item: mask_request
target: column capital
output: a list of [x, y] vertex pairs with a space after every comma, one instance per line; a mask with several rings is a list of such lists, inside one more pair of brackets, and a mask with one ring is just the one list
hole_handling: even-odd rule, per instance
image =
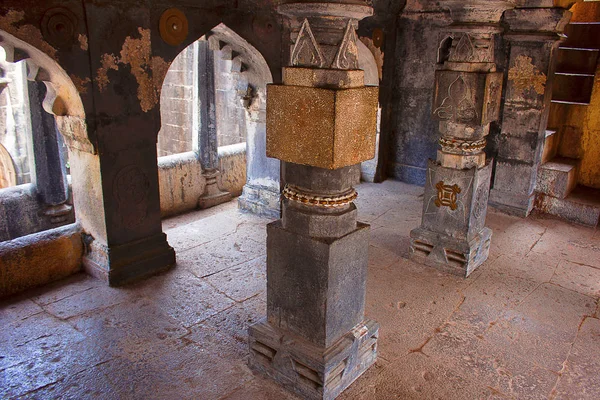
[[441, 6], [449, 10], [454, 23], [461, 24], [498, 24], [504, 12], [512, 8], [516, 7], [517, 0], [447, 0], [442, 2]]
[[554, 7], [555, 8], [520, 8], [506, 11], [504, 15], [504, 21], [508, 26], [508, 31], [505, 37], [509, 40], [534, 40], [547, 41], [560, 40], [560, 35], [564, 30], [570, 20], [572, 13], [566, 9]]
[[353, 70], [358, 68], [358, 51], [356, 30], [358, 26], [358, 21], [373, 14], [373, 9], [362, 2], [346, 3], [318, 2], [313, 3], [296, 2], [283, 4], [278, 7], [278, 12], [284, 16], [289, 29], [290, 52], [288, 66], [329, 69]]

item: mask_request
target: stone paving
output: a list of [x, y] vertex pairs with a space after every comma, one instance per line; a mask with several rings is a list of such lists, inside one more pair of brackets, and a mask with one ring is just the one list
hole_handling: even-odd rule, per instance
[[[378, 363], [341, 395], [339, 399], [600, 399], [600, 232], [541, 216], [520, 219], [489, 210], [486, 224], [494, 231], [489, 259], [466, 280], [408, 261], [409, 231], [420, 224], [423, 188], [390, 181], [358, 186], [360, 220], [372, 224], [366, 315], [381, 323]], [[0, 398], [47, 399], [297, 399], [271, 382], [253, 374], [246, 365], [246, 328], [265, 315], [265, 225], [269, 220], [238, 212], [235, 201], [217, 207], [165, 220], [163, 226], [177, 252], [178, 266], [169, 272], [123, 288], [113, 288], [82, 274], [0, 303]]]

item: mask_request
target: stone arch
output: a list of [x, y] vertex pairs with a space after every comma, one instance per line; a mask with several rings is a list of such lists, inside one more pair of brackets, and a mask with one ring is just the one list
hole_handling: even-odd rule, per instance
[[15, 167], [11, 156], [2, 144], [0, 144], [0, 189], [17, 185], [16, 172]]
[[41, 81], [46, 85], [47, 91], [43, 106], [45, 111], [54, 115], [60, 132], [64, 137], [70, 148], [75, 148], [92, 153], [96, 151], [88, 137], [84, 106], [77, 88], [65, 70], [53, 59], [43, 51], [3, 30], [0, 30], [0, 62], [14, 62], [25, 61], [27, 68], [27, 79], [31, 81]]
[[[221, 23], [190, 44], [175, 57], [173, 63], [177, 69], [167, 71], [161, 85], [160, 113], [163, 129], [174, 116], [167, 114], [172, 111], [167, 98], [176, 92], [171, 86], [167, 92], [166, 84], [172, 85], [174, 75], [170, 74], [181, 69], [184, 64], [188, 64], [188, 68], [197, 68], [189, 62], [199, 62], [192, 60], [193, 47], [201, 43], [208, 47], [219, 63], [223, 65], [222, 60], [226, 60], [227, 71], [238, 76], [235, 98], [237, 108], [246, 137], [245, 144], [218, 148], [220, 170], [235, 169], [220, 176], [220, 182], [226, 189], [236, 195], [242, 193], [242, 186], [254, 185], [253, 196], [268, 188], [268, 197], [273, 199], [273, 207], [278, 209], [279, 181], [279, 161], [266, 158], [266, 85], [273, 81], [270, 68], [262, 54], [246, 40], [224, 24]], [[188, 152], [178, 155], [170, 155], [159, 160], [159, 177], [161, 188], [161, 205], [163, 215], [170, 215], [172, 208], [178, 213], [194, 207], [194, 199], [204, 187], [204, 179], [200, 177], [199, 167], [197, 159], [201, 160], [203, 169], [214, 162], [205, 158], [203, 154], [195, 154], [190, 153], [201, 151], [196, 131], [201, 131], [200, 113], [190, 107], [190, 98], [185, 98], [182, 104], [185, 110], [187, 126], [172, 133], [183, 138], [186, 144], [176, 149], [169, 145], [166, 139], [159, 136], [160, 156], [180, 152]], [[190, 81], [190, 74], [180, 74], [177, 78], [183, 81]], [[174, 175], [187, 170], [186, 180], [182, 180]], [[240, 166], [240, 151], [246, 161]], [[191, 122], [189, 115], [195, 113]], [[187, 56], [187, 60], [177, 58]], [[163, 135], [168, 130], [161, 129]]]

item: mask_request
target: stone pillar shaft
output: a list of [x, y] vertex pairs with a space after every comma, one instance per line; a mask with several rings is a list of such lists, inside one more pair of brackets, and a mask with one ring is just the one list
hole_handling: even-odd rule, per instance
[[532, 211], [534, 203], [534, 192], [538, 168], [541, 162], [552, 92], [552, 80], [560, 38], [558, 34], [562, 32], [570, 17], [570, 12], [562, 8], [529, 8], [506, 11], [504, 19], [510, 30], [504, 37], [509, 48], [508, 75], [506, 92], [503, 107], [502, 129], [499, 140], [493, 187], [490, 193], [490, 203], [506, 212], [525, 217]]
[[218, 184], [218, 180], [220, 173], [218, 170], [218, 149], [215, 80], [215, 66], [214, 53], [205, 39], [198, 42], [198, 96], [200, 104], [200, 128], [198, 134], [198, 143], [199, 145], [198, 154], [203, 170], [203, 175], [206, 180], [206, 187], [203, 195], [199, 198], [198, 205], [202, 209], [211, 207], [225, 202], [231, 200], [231, 194], [220, 189]]
[[282, 219], [267, 226], [267, 320], [250, 327], [251, 366], [307, 399], [333, 399], [376, 361], [378, 325], [364, 316], [369, 234], [369, 226], [356, 221], [355, 190], [352, 186], [355, 180], [356, 164], [374, 157], [378, 89], [364, 86], [363, 71], [358, 70], [357, 20], [372, 13], [367, 6], [323, 3], [281, 5], [279, 11], [286, 17], [290, 34], [289, 67], [283, 68], [283, 85], [269, 85], [267, 93], [267, 155], [281, 160], [283, 179], [286, 185], [283, 191]]
[[440, 144], [436, 161], [429, 160], [421, 226], [411, 232], [411, 258], [423, 263], [458, 275], [467, 276], [487, 259], [492, 231], [484, 226], [485, 222], [491, 174], [491, 166], [485, 155], [486, 138], [489, 133], [490, 123], [498, 119], [501, 100], [503, 75], [496, 71], [495, 56], [495, 38], [501, 31], [499, 24], [503, 11], [510, 8], [511, 3], [503, 0], [489, 0], [477, 3], [475, 7], [467, 1], [448, 0], [454, 23], [448, 27], [441, 38], [440, 58], [436, 75], [433, 115], [439, 122]]
[[66, 204], [69, 190], [67, 181], [65, 160], [63, 156], [61, 136], [58, 130], [54, 115], [47, 113], [43, 108], [42, 104], [46, 96], [47, 88], [43, 82], [33, 81], [27, 81], [29, 95], [35, 165], [34, 181], [40, 200], [47, 205], [44, 213], [52, 222], [58, 224], [66, 222], [71, 215], [72, 207]]

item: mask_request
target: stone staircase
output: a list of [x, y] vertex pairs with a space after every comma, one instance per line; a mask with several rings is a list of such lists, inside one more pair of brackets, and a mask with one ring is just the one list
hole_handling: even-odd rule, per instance
[[[580, 162], [579, 158], [581, 149], [572, 144], [578, 142], [577, 131], [565, 127], [562, 131], [562, 135], [555, 131], [547, 131], [544, 153], [542, 159], [543, 163], [539, 169], [536, 184], [536, 200], [535, 207], [538, 211], [555, 216], [573, 222], [590, 226], [596, 226], [600, 219], [600, 190], [586, 187], [577, 184], [578, 169]], [[565, 139], [564, 135], [570, 135], [571, 139]]]
[[556, 103], [579, 104], [589, 104], [594, 83], [594, 78], [600, 51], [600, 22], [590, 21], [572, 22], [568, 24], [565, 30], [567, 38], [559, 48], [557, 66], [554, 78], [552, 97], [552, 101]]
[[556, 216], [576, 223], [593, 226], [597, 226], [600, 218], [600, 190], [578, 185], [578, 174], [583, 153], [582, 136], [582, 128], [568, 125], [564, 118], [566, 110], [570, 107], [589, 106], [594, 85], [595, 74], [600, 57], [600, 24], [597, 20], [599, 3], [579, 4], [577, 16], [565, 29], [566, 39], [559, 48], [552, 92], [552, 112], [556, 112], [555, 121], [556, 129], [547, 130], [544, 149], [536, 183], [536, 201], [535, 208], [539, 211]]

